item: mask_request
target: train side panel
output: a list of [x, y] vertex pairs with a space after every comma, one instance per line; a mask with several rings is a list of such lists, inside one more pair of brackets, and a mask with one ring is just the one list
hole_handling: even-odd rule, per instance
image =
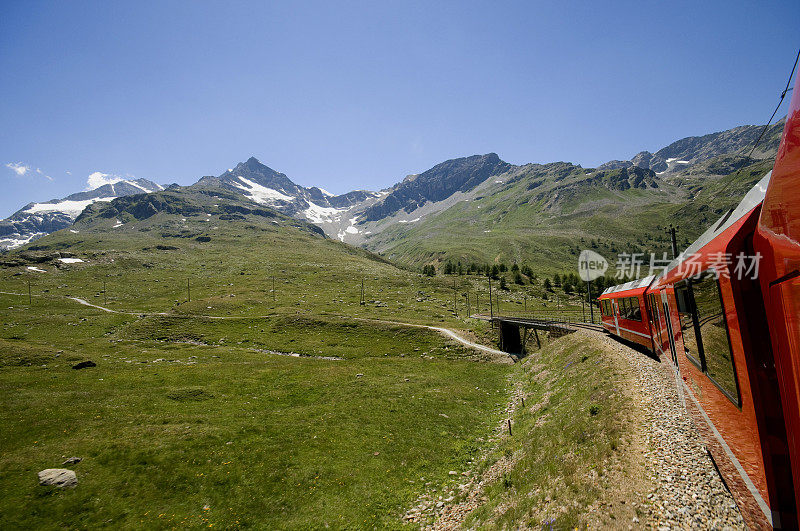
[[[769, 332], [774, 354], [788, 439], [794, 486], [800, 485], [800, 131], [800, 76], [795, 84], [782, 138], [776, 158], [772, 177], [765, 195], [761, 214], [754, 239], [755, 250], [763, 256], [759, 278], [769, 324]], [[800, 508], [800, 491], [795, 489], [795, 504]]]

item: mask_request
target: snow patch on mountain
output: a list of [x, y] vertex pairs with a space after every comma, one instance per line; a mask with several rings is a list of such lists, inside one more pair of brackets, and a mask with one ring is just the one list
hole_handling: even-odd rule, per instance
[[84, 200], [65, 200], [53, 203], [34, 203], [22, 212], [33, 214], [49, 212], [61, 212], [73, 218], [77, 217], [88, 205], [98, 201], [111, 201], [117, 197], [103, 197]]
[[345, 236], [348, 234], [359, 234], [360, 232], [355, 226], [359, 216], [354, 217], [349, 219], [350, 225], [343, 230], [340, 230], [337, 235], [338, 239], [343, 242], [345, 241]]
[[244, 184], [234, 182], [233, 185], [246, 192], [246, 196], [250, 199], [261, 204], [269, 204], [275, 201], [283, 201], [287, 202], [292, 201], [295, 197], [286, 195], [274, 189], [268, 188], [246, 178], [240, 176], [236, 178]]
[[42, 232], [35, 232], [24, 235], [18, 238], [10, 237], [0, 238], [0, 249], [10, 249], [18, 247], [26, 244], [33, 240], [42, 237], [48, 233]]
[[339, 209], [331, 207], [323, 207], [312, 202], [309, 202], [309, 207], [303, 211], [303, 213], [307, 219], [313, 223], [319, 224], [328, 222], [329, 223], [340, 221], [341, 217], [341, 213], [348, 209]]

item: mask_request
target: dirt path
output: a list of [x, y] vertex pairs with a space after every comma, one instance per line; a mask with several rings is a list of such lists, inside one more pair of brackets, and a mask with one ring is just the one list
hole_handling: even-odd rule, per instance
[[[461, 336], [455, 331], [447, 328], [395, 321], [337, 315], [335, 317], [366, 322], [378, 323], [415, 328], [421, 328], [435, 331], [470, 348], [480, 351], [491, 356], [494, 361], [511, 364], [515, 363], [508, 354], [499, 350], [472, 342]], [[116, 310], [91, 303], [83, 299], [76, 297], [65, 296], [64, 298], [71, 300], [85, 306], [100, 310], [108, 313], [138, 316], [164, 316], [172, 314], [164, 312], [135, 312]], [[179, 317], [215, 319], [224, 320], [249, 319], [269, 319], [275, 315], [237, 316], [216, 316], [197, 314], [195, 315], [175, 315]], [[16, 296], [27, 296], [26, 294], [0, 291], [0, 294]], [[42, 295], [33, 295], [34, 298]]]
[[410, 327], [426, 329], [435, 331], [466, 346], [482, 352], [491, 355], [494, 361], [504, 362], [513, 365], [514, 361], [508, 353], [483, 345], [473, 342], [459, 335], [456, 331], [447, 328], [418, 324], [387, 320], [374, 319], [357, 317], [339, 316], [343, 318], [361, 321]]

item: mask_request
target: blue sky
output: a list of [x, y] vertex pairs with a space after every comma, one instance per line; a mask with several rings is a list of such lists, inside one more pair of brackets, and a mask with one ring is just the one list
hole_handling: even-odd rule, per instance
[[589, 167], [614, 158], [628, 158], [643, 149], [654, 151], [679, 138], [767, 121], [785, 84], [800, 41], [800, 2], [209, 2], [0, 2], [0, 185], [0, 218], [31, 201], [46, 200], [84, 189], [91, 173], [148, 178], [160, 183], [191, 184], [204, 175], [217, 175], [252, 155], [302, 185], [318, 185], [338, 194], [356, 188], [379, 189], [449, 158], [494, 151], [510, 163], [572, 161]]

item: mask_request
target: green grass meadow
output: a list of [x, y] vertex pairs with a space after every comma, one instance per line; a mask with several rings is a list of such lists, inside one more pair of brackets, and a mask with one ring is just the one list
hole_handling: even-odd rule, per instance
[[[256, 219], [223, 224], [207, 214], [185, 222], [161, 214], [111, 230], [109, 220], [75, 225], [78, 234], [63, 230], [3, 258], [0, 277], [0, 518], [1, 528], [215, 528], [234, 529], [403, 527], [403, 514], [428, 487], [450, 482], [450, 471], [463, 471], [488, 449], [485, 442], [499, 423], [521, 365], [494, 363], [431, 330], [387, 323], [391, 321], [450, 327], [491, 342], [496, 339], [486, 323], [466, 317], [465, 300], [457, 297], [458, 317], [453, 310], [453, 295], [468, 291], [481, 297], [487, 311], [486, 278], [462, 277], [433, 279], [394, 266], [373, 255], [293, 227]], [[74, 489], [38, 486], [37, 471], [59, 467], [71, 456], [84, 458], [79, 464], [62, 466], [76, 471], [79, 483]], [[546, 304], [516, 285], [500, 296], [505, 307], [544, 309]], [[110, 313], [69, 299], [74, 296], [122, 313]], [[62, 264], [57, 253], [82, 258], [84, 263]], [[98, 366], [75, 371], [71, 366], [88, 359]]]

